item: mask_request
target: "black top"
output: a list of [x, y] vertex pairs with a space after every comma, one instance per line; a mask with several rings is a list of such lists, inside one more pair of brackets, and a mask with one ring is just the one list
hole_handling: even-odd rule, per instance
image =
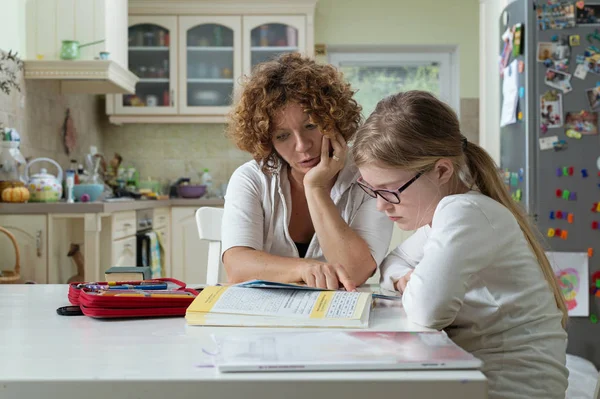
[[295, 242], [295, 244], [298, 250], [300, 259], [301, 258], [304, 258], [308, 249], [309, 245], [309, 243], [301, 243]]

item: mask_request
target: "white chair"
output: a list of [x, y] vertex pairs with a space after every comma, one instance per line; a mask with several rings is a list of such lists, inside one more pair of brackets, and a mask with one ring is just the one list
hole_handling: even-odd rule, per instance
[[216, 285], [220, 280], [221, 261], [220, 259], [221, 245], [221, 223], [223, 215], [223, 208], [203, 207], [197, 210], [195, 216], [200, 239], [205, 240], [209, 242], [206, 285]]
[[596, 399], [600, 399], [600, 373], [599, 371], [595, 391], [594, 398]]

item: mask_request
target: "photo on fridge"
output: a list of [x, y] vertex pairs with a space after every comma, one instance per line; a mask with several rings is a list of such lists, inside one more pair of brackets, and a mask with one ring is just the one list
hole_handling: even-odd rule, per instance
[[545, 125], [549, 128], [555, 128], [563, 126], [562, 114], [563, 116], [562, 107], [562, 95], [554, 90], [550, 90], [540, 97], [540, 115], [541, 123]]
[[566, 73], [555, 69], [547, 69], [545, 76], [545, 84], [551, 87], [559, 89], [566, 93], [570, 92], [572, 89], [570, 82], [571, 74]]
[[565, 116], [565, 131], [574, 130], [579, 133], [585, 135], [598, 135], [598, 112], [591, 112], [583, 110], [579, 112], [567, 112]]
[[591, 110], [598, 109], [600, 106], [600, 87], [593, 87], [595, 88], [588, 89], [586, 90], [586, 94], [588, 102], [589, 105]]
[[578, 25], [589, 24], [599, 24], [600, 22], [598, 18], [600, 17], [600, 4], [585, 4], [583, 8], [576, 10], [576, 22]]

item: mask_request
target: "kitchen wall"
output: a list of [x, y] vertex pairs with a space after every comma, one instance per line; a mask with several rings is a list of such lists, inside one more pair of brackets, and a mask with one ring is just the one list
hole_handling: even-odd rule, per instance
[[120, 127], [106, 124], [104, 132], [104, 144], [103, 149], [106, 156], [110, 158], [117, 152], [123, 157], [123, 166], [132, 165], [137, 168], [142, 179], [149, 178], [160, 180], [164, 183], [168, 180], [173, 180], [179, 177], [189, 177], [194, 181], [200, 181], [199, 175], [204, 168], [209, 168], [216, 189], [226, 182], [237, 167], [243, 163], [251, 159], [250, 155], [237, 150], [224, 135], [224, 124], [180, 124], [166, 125], [144, 124], [125, 125]]
[[[0, 126], [15, 128], [21, 135], [21, 151], [26, 158], [46, 157], [56, 160], [64, 168], [69, 165], [69, 160], [73, 157], [83, 162], [83, 155], [88, 152], [92, 144], [102, 149], [102, 121], [105, 117], [99, 97], [90, 95], [61, 95], [59, 83], [55, 81], [31, 80], [24, 81], [21, 73], [19, 77], [20, 92], [14, 90], [8, 95], [0, 91]], [[70, 108], [75, 127], [78, 133], [77, 147], [71, 155], [67, 155], [63, 145], [62, 128], [67, 108]], [[52, 165], [39, 165], [32, 167], [33, 172], [37, 172], [41, 166], [46, 167], [50, 173], [55, 173]]]

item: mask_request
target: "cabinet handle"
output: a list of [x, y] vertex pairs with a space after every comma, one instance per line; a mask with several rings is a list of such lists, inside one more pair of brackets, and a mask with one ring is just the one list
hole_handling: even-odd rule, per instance
[[37, 230], [36, 235], [36, 247], [37, 257], [41, 257], [42, 255], [42, 244], [43, 246], [42, 237], [42, 230]]
[[175, 103], [174, 96], [174, 91], [172, 88], [170, 91], [170, 98], [171, 106], [173, 107]]
[[125, 246], [124, 244], [124, 248], [130, 248], [133, 246], [130, 244], [126, 244]]
[[128, 228], [132, 226], [130, 223], [125, 223], [123, 226], [126, 228]]

